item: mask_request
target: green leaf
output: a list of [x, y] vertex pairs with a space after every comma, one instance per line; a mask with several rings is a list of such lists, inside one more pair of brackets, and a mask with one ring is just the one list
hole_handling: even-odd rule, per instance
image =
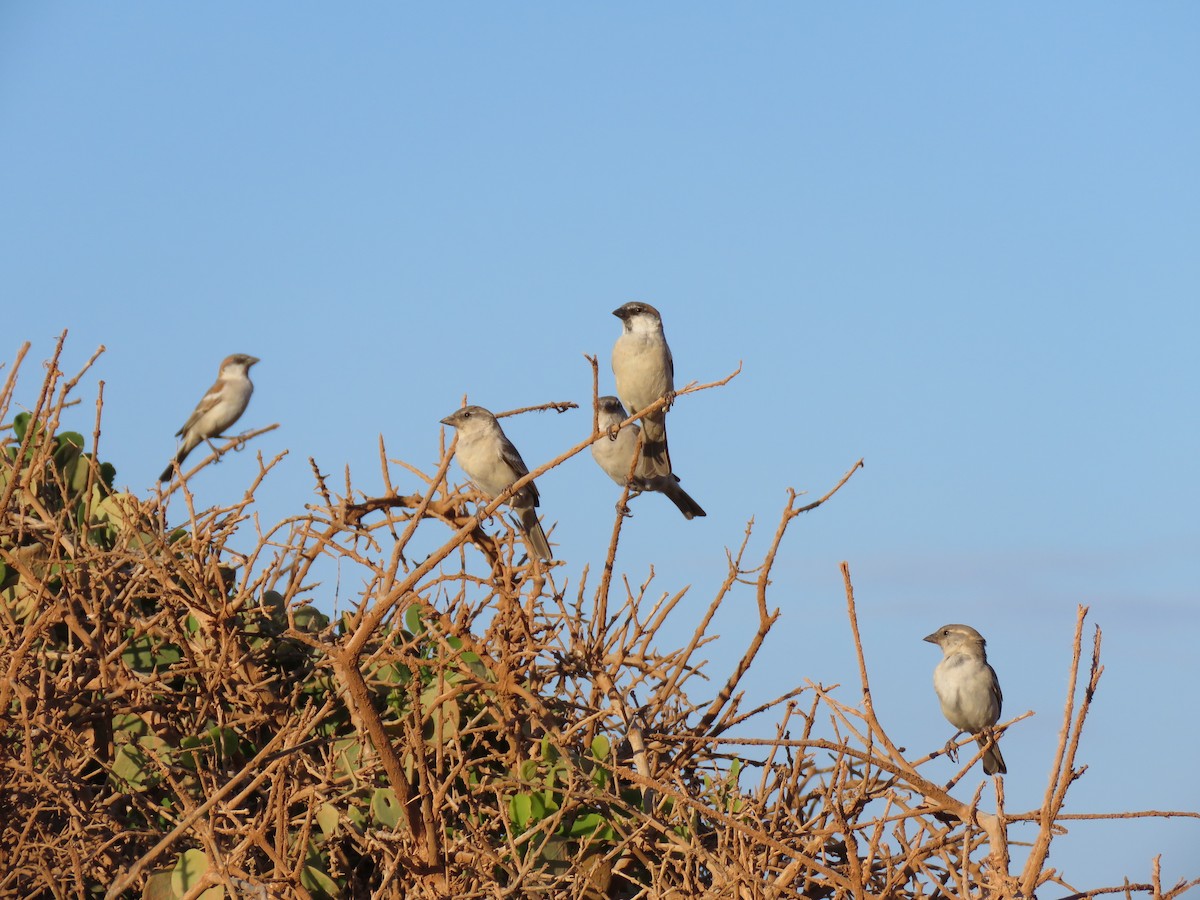
[[609, 739], [603, 735], [597, 735], [591, 743], [591, 752], [593, 757], [598, 760], [603, 760], [607, 758], [611, 749], [611, 745]]
[[355, 806], [350, 806], [345, 815], [360, 834], [365, 831], [367, 823], [366, 817], [362, 810]]
[[389, 788], [379, 788], [374, 791], [371, 802], [371, 813], [375, 821], [394, 831], [401, 820], [401, 806], [393, 790]]
[[414, 604], [406, 609], [404, 617], [405, 621], [405, 628], [410, 635], [416, 636], [422, 634], [425, 630], [421, 618], [421, 609], [420, 605]]
[[285, 617], [284, 606], [284, 597], [279, 593], [273, 590], [269, 590], [263, 593], [260, 604], [264, 613], [273, 619], [282, 621]]
[[62, 432], [57, 435], [56, 453], [72, 448], [79, 451], [83, 448], [85, 440], [82, 434], [75, 432]]
[[575, 818], [568, 830], [568, 834], [573, 838], [589, 837], [606, 824], [604, 817], [599, 812], [592, 812]]
[[466, 665], [469, 671], [478, 679], [482, 681], [489, 681], [493, 682], [496, 680], [494, 675], [488, 667], [484, 657], [473, 651], [462, 651], [461, 658]]
[[405, 685], [410, 682], [412, 673], [408, 666], [393, 662], [379, 666], [374, 673], [377, 678], [384, 683]]
[[172, 887], [173, 870], [168, 869], [156, 872], [148, 878], [140, 900], [177, 900], [181, 895], [176, 894]]
[[331, 837], [337, 832], [340, 821], [340, 816], [336, 807], [330, 803], [323, 803], [318, 809], [315, 816], [318, 826], [325, 838]]
[[112, 729], [119, 744], [122, 733], [131, 736], [126, 740], [137, 737], [150, 733], [149, 725], [139, 716], [134, 714], [115, 714], [112, 720]]
[[122, 743], [116, 750], [112, 766], [112, 775], [121, 789], [136, 792], [144, 791], [153, 774], [149, 768], [151, 764], [148, 758], [135, 743]]
[[421, 695], [422, 708], [428, 711], [428, 718], [423, 729], [426, 740], [440, 739], [447, 741], [458, 735], [461, 716], [460, 705], [456, 699], [443, 699], [434, 706], [435, 701], [443, 695], [439, 685], [431, 684]]
[[172, 888], [181, 897], [198, 884], [201, 877], [209, 868], [209, 861], [205, 852], [198, 849], [189, 849], [180, 856], [174, 868], [171, 880]]
[[590, 780], [597, 788], [605, 788], [609, 779], [609, 773], [607, 769], [597, 766], [590, 774]]
[[121, 657], [124, 662], [136, 671], [143, 672], [152, 672], [161, 667], [168, 667], [182, 660], [182, 653], [178, 647], [157, 641], [149, 635], [143, 635], [130, 642]]
[[522, 793], [514, 796], [510, 801], [510, 819], [518, 828], [523, 830], [532, 817], [533, 811], [533, 800], [531, 795]]
[[301, 883], [308, 890], [320, 896], [335, 898], [341, 896], [341, 891], [338, 885], [323, 870], [311, 865], [305, 865], [301, 872]]
[[295, 608], [292, 615], [296, 627], [303, 632], [311, 634], [320, 632], [328, 626], [330, 619], [312, 605], [305, 603]]
[[530, 807], [531, 814], [533, 818], [539, 821], [546, 817], [548, 811], [546, 803], [542, 792], [535, 792], [530, 797], [531, 802]]
[[[79, 456], [60, 465], [66, 484], [70, 492], [77, 495], [83, 493], [87, 485], [90, 472], [90, 466], [86, 456]], [[56, 452], [56, 460], [58, 455]]]
[[[189, 735], [182, 738], [179, 743], [180, 749], [189, 751], [198, 749], [205, 755], [221, 759], [225, 759], [238, 755], [241, 748], [241, 738], [235, 730], [227, 726], [215, 726], [199, 735]], [[194, 753], [181, 753], [178, 761], [180, 765], [194, 770], [197, 764]]]
[[342, 738], [334, 741], [333, 746], [335, 772], [342, 777], [351, 777], [356, 775], [360, 766], [360, 762], [363, 748], [359, 738]]
[[13, 619], [19, 622], [24, 622], [33, 617], [38, 607], [38, 595], [18, 580], [16, 583], [0, 592], [0, 598], [8, 608], [9, 612]]
[[550, 766], [544, 779], [545, 783], [549, 787], [554, 787], [561, 784], [565, 784], [570, 780], [569, 768], [566, 760], [558, 760]]

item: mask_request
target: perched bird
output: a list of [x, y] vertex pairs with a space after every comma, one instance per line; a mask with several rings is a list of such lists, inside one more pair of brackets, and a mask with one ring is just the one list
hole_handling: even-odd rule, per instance
[[[661, 316], [652, 305], [635, 301], [623, 305], [612, 312], [623, 322], [623, 331], [613, 346], [612, 363], [618, 396], [631, 413], [635, 414], [664, 396], [674, 397], [673, 359], [663, 332]], [[641, 420], [644, 446], [639, 464], [639, 475], [649, 479], [670, 477], [672, 470], [668, 451], [665, 425], [666, 409], [661, 409]]]
[[[490, 499], [494, 499], [529, 471], [516, 448], [508, 439], [495, 416], [485, 408], [472, 405], [460, 409], [440, 421], [457, 430], [457, 458], [461, 467], [478, 489]], [[513, 495], [508, 502], [535, 554], [545, 561], [553, 558], [544, 532], [534, 509], [539, 505], [539, 494], [532, 480]]]
[[223, 359], [217, 380], [200, 401], [176, 435], [182, 437], [182, 443], [171, 465], [166, 466], [159, 480], [165, 482], [171, 478], [174, 465], [181, 464], [190, 452], [202, 441], [208, 442], [211, 448], [211, 438], [220, 436], [237, 421], [246, 409], [253, 391], [253, 385], [248, 376], [248, 370], [260, 359], [246, 354], [234, 354]]
[[[591, 444], [592, 455], [601, 468], [619, 485], [624, 486], [629, 475], [639, 436], [642, 432], [636, 422], [614, 433], [611, 429], [629, 417], [618, 398], [613, 396], [605, 396], [598, 399], [598, 425], [601, 431], [609, 431], [610, 435]], [[685, 518], [690, 519], [696, 516], [706, 516], [705, 512], [679, 485], [679, 479], [672, 472], [665, 476], [645, 477], [635, 474], [631, 488], [634, 492], [653, 491], [662, 493], [676, 505]]]
[[[984, 638], [972, 627], [960, 624], [948, 624], [926, 637], [925, 641], [936, 644], [942, 649], [944, 656], [934, 670], [934, 686], [944, 715], [959, 731], [977, 735], [989, 731], [1000, 717], [1003, 698], [996, 674], [987, 661]], [[1006, 773], [1006, 764], [994, 740], [982, 756], [985, 774]], [[981, 749], [988, 745], [989, 734], [976, 739]]]

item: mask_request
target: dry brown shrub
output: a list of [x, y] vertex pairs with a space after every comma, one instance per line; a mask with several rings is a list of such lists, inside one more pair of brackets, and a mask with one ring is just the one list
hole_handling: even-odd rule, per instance
[[[746, 559], [750, 529], [685, 647], [663, 648], [658, 636], [685, 594], [612, 581], [624, 520], [616, 515], [605, 567], [596, 579], [585, 569], [570, 597], [558, 584], [569, 563], [533, 564], [496, 510], [446, 483], [449, 449], [432, 475], [400, 463], [426, 485], [422, 493], [356, 499], [349, 484], [338, 498], [313, 466], [324, 502], [254, 538], [250, 552], [236, 553], [230, 541], [252, 530], [253, 491], [274, 463], [260, 460], [260, 478], [232, 506], [195, 511], [185, 488], [186, 525], [167, 527], [165, 495], [141, 498], [111, 490], [108, 473], [58, 426], [77, 381], [58, 371], [57, 354], [19, 435], [4, 438], [0, 490], [0, 694], [3, 788], [0, 798], [0, 895], [8, 897], [570, 897], [574, 898], [1029, 897], [1051, 885], [1078, 892], [1046, 863], [1076, 766], [1080, 735], [1100, 673], [1098, 628], [1086, 662], [1081, 608], [1054, 777], [1040, 809], [1013, 814], [1004, 809], [1003, 780], [994, 779], [994, 796], [957, 800], [896, 748], [875, 718], [848, 568], [843, 565], [849, 621], [860, 664], [861, 699], [853, 706], [810, 681], [749, 710], [739, 686], [780, 613], [767, 603], [771, 569], [791, 521], [825, 502], [851, 477], [858, 463], [823, 499], [802, 506], [791, 492], [764, 558]], [[759, 625], [734, 670], [715, 678], [701, 658], [714, 616], [739, 583], [754, 586]], [[332, 623], [309, 602], [328, 599], [310, 579], [319, 560], [337, 560], [343, 583], [363, 585], [352, 610]], [[1036, 838], [1021, 866], [1010, 861], [1008, 831], [1012, 823], [1035, 823]], [[1174, 897], [1198, 882], [1162, 887], [1156, 862], [1148, 883], [1090, 888]], [[419, 563], [405, 556], [418, 529], [441, 529], [449, 538]], [[0, 395], [0, 419], [9, 423], [22, 349]], [[587, 447], [585, 441], [531, 474], [533, 478]], [[761, 738], [734, 737], [757, 723]], [[381, 447], [385, 484], [392, 472]]]

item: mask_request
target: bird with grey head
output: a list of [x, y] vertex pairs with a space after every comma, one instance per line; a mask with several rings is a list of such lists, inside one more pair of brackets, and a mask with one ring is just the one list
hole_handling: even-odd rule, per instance
[[175, 469], [201, 441], [207, 442], [212, 450], [211, 438], [220, 436], [237, 421], [247, 408], [254, 387], [248, 376], [249, 369], [260, 360], [247, 354], [232, 354], [222, 361], [217, 381], [207, 391], [176, 435], [182, 438], [180, 447], [172, 463], [165, 468], [160, 477], [161, 482], [169, 481]]
[[933, 681], [943, 714], [958, 731], [947, 746], [962, 732], [978, 735], [977, 742], [984, 751], [983, 764], [985, 774], [1006, 773], [1006, 765], [991, 729], [1000, 717], [1003, 697], [995, 671], [987, 662], [986, 641], [976, 629], [962, 624], [948, 624], [923, 639], [939, 646], [944, 656], [935, 668]]
[[[603, 396], [597, 400], [598, 426], [601, 432], [609, 433], [591, 445], [592, 455], [603, 471], [619, 485], [624, 486], [629, 478], [639, 437], [643, 433], [636, 422], [618, 430], [613, 430], [629, 416], [618, 398], [614, 396]], [[664, 476], [648, 476], [635, 470], [630, 487], [633, 494], [649, 491], [662, 493], [675, 504], [686, 519], [707, 515], [697, 502], [680, 487], [678, 477], [672, 472]]]
[[[674, 397], [673, 357], [665, 338], [661, 316], [658, 310], [648, 303], [633, 300], [612, 311], [623, 323], [622, 333], [613, 345], [612, 364], [618, 396], [630, 413], [636, 414], [663, 397]], [[666, 407], [645, 416], [641, 421], [643, 444], [642, 456], [639, 462], [639, 474], [646, 478], [665, 478], [672, 473], [665, 426]]]
[[[457, 433], [456, 456], [460, 466], [477, 488], [489, 499], [495, 499], [529, 472], [518, 451], [504, 433], [495, 415], [483, 407], [473, 405], [461, 408], [441, 420], [442, 424], [455, 428]], [[542, 560], [552, 560], [552, 556], [548, 542], [535, 510], [540, 505], [540, 497], [534, 482], [530, 481], [509, 498], [508, 503], [533, 551]]]

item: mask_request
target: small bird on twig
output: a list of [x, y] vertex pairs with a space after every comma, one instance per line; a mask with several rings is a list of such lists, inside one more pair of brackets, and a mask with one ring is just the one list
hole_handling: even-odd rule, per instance
[[[618, 398], [613, 396], [605, 396], [598, 399], [598, 426], [601, 431], [610, 431], [609, 436], [601, 439], [591, 445], [592, 455], [601, 468], [619, 485], [624, 486], [629, 475], [639, 435], [643, 433], [636, 422], [613, 434], [612, 429], [629, 416]], [[672, 473], [663, 476], [647, 477], [635, 473], [631, 489], [635, 493], [653, 491], [662, 493], [675, 504], [686, 519], [707, 515], [702, 507], [679, 486], [679, 478]]]
[[949, 623], [923, 639], [939, 646], [945, 654], [934, 670], [934, 686], [944, 715], [951, 724], [959, 730], [948, 743], [947, 748], [963, 732], [978, 735], [977, 744], [986, 750], [982, 758], [985, 774], [1006, 773], [1006, 765], [990, 729], [1001, 716], [1002, 694], [996, 673], [987, 661], [984, 638], [971, 626]]
[[[518, 451], [505, 434], [495, 416], [485, 408], [472, 405], [460, 409], [441, 420], [442, 424], [454, 427], [458, 434], [456, 456], [461, 467], [478, 489], [489, 499], [495, 499], [529, 471]], [[535, 511], [540, 501], [536, 485], [531, 481], [513, 495], [508, 502], [533, 550], [541, 560], [553, 559], [547, 539]]]
[[[625, 304], [612, 312], [623, 322], [623, 330], [612, 348], [612, 364], [618, 396], [631, 413], [635, 414], [664, 396], [674, 398], [673, 359], [663, 331], [662, 319], [657, 309], [649, 304], [635, 301]], [[639, 464], [639, 475], [648, 479], [669, 477], [672, 472], [665, 427], [666, 408], [644, 417], [641, 421], [644, 446]]]
[[176, 435], [182, 437], [182, 443], [172, 463], [165, 468], [159, 480], [166, 483], [171, 477], [175, 465], [181, 464], [190, 452], [202, 441], [207, 442], [212, 450], [211, 438], [220, 436], [237, 421], [246, 409], [253, 391], [253, 385], [248, 376], [249, 368], [261, 360], [245, 354], [234, 354], [223, 359], [217, 380], [204, 396]]

